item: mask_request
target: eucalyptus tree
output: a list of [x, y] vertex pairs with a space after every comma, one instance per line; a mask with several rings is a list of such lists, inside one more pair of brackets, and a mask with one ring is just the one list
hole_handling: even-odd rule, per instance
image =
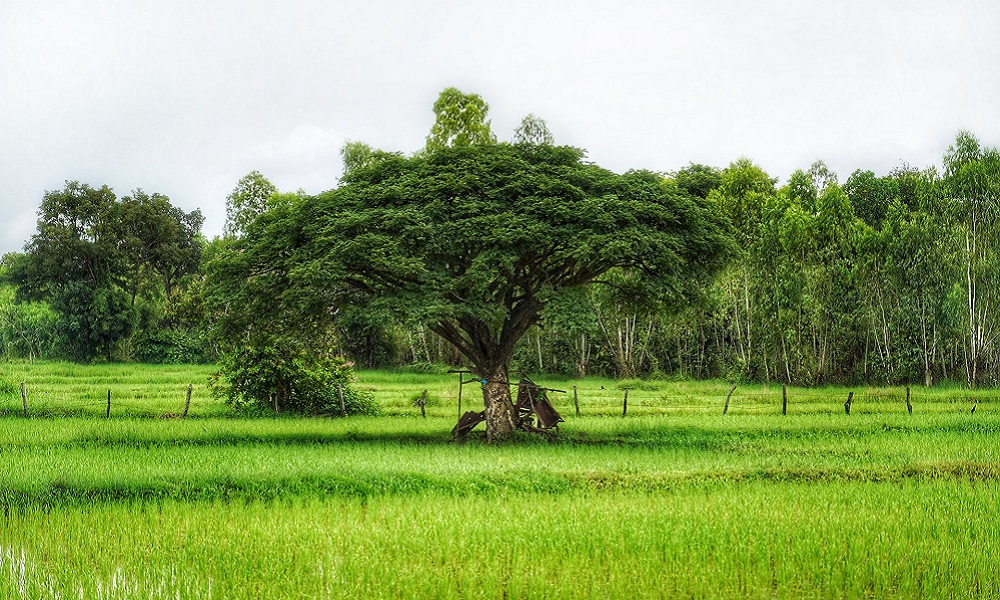
[[529, 114], [522, 119], [521, 123], [515, 131], [513, 142], [517, 144], [540, 145], [550, 145], [554, 144], [554, 137], [550, 131], [545, 121], [533, 114]]
[[935, 369], [935, 362], [947, 335], [952, 335], [954, 323], [948, 301], [954, 287], [960, 280], [957, 262], [954, 216], [940, 197], [943, 192], [940, 180], [934, 170], [921, 171], [905, 168], [895, 170], [885, 177], [877, 177], [872, 171], [856, 171], [844, 186], [861, 221], [858, 226], [859, 242], [855, 278], [857, 297], [866, 331], [866, 355], [871, 356], [878, 367], [879, 378], [891, 383], [923, 379], [925, 386], [933, 385], [936, 370], [943, 375], [949, 369], [942, 363]]
[[638, 378], [649, 358], [649, 353], [658, 321], [665, 311], [654, 299], [645, 298], [633, 278], [616, 269], [608, 273], [603, 280], [608, 284], [593, 291], [592, 300], [597, 324], [606, 349], [620, 378]]
[[953, 202], [963, 242], [961, 254], [967, 303], [966, 350], [967, 381], [970, 386], [978, 385], [988, 367], [1000, 367], [997, 357], [996, 341], [1000, 333], [1000, 320], [996, 317], [1000, 306], [1000, 153], [994, 148], [983, 148], [975, 137], [963, 130], [944, 156], [945, 177], [944, 182]]
[[277, 188], [265, 177], [258, 171], [254, 170], [241, 178], [234, 189], [226, 198], [226, 218], [224, 230], [228, 237], [239, 237], [256, 218], [267, 210], [269, 201], [277, 192]]
[[890, 177], [880, 178], [872, 171], [857, 170], [848, 178], [843, 187], [851, 201], [859, 218], [871, 228], [880, 229], [893, 200], [899, 197], [899, 182]]
[[775, 194], [774, 181], [766, 172], [747, 158], [740, 158], [719, 173], [717, 186], [713, 187], [712, 172], [693, 167], [688, 175], [678, 180], [698, 190], [708, 189], [707, 198], [731, 223], [738, 250], [737, 256], [719, 281], [731, 337], [742, 375], [754, 377], [762, 370], [766, 372], [765, 359], [762, 353], [767, 329], [761, 309], [761, 300], [770, 284], [761, 277], [761, 261], [766, 259], [766, 251], [761, 245], [761, 228], [764, 208]]
[[815, 251], [808, 279], [808, 303], [806, 307], [809, 325], [808, 334], [809, 345], [802, 352], [809, 356], [809, 379], [815, 384], [828, 382], [832, 376], [844, 376], [846, 371], [854, 370], [851, 361], [857, 358], [856, 346], [857, 314], [855, 268], [857, 253], [858, 221], [849, 198], [836, 183], [828, 183], [819, 194], [817, 201]]
[[426, 151], [434, 151], [448, 147], [458, 147], [491, 144], [497, 140], [492, 132], [490, 122], [487, 118], [489, 106], [483, 98], [476, 94], [466, 94], [452, 86], [442, 91], [433, 106], [435, 121], [426, 142]]

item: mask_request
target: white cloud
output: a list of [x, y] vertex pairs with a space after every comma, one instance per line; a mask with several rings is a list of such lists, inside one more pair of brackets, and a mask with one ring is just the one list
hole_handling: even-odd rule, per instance
[[43, 193], [73, 179], [112, 185], [120, 195], [136, 187], [167, 194], [186, 210], [203, 209], [208, 234], [221, 231], [226, 196], [243, 174], [257, 168], [283, 190], [317, 192], [334, 185], [340, 170], [339, 149], [345, 139], [358, 139], [387, 150], [413, 151], [421, 146], [432, 122], [431, 106], [439, 91], [450, 84], [483, 95], [490, 104], [494, 127], [500, 138], [509, 137], [523, 115], [532, 112], [547, 120], [558, 142], [584, 147], [594, 161], [616, 170], [641, 167], [670, 171], [693, 161], [723, 166], [744, 154], [780, 178], [822, 157], [845, 178], [857, 167], [883, 172], [905, 162], [921, 167], [937, 162], [959, 128], [970, 129], [988, 145], [1000, 145], [1000, 24], [991, 1], [878, 3], [856, 0], [803, 3], [791, 0], [741, 3], [718, 0], [626, 1], [513, 0], [501, 3], [436, 0], [417, 2], [244, 1], [141, 3], [112, 0], [0, 3], [0, 227], [0, 252], [21, 248]]

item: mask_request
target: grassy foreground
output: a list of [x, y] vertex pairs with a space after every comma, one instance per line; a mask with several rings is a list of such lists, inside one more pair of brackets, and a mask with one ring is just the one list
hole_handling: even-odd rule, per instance
[[[553, 398], [567, 420], [555, 442], [526, 438], [517, 445], [490, 447], [475, 438], [460, 446], [447, 440], [457, 412], [457, 376], [362, 372], [360, 383], [375, 390], [387, 416], [343, 419], [240, 419], [197, 390], [209, 370], [136, 366], [84, 367], [49, 365], [13, 365], [37, 396], [48, 397], [48, 413], [23, 419], [20, 392], [5, 398], [0, 426], [0, 598], [694, 598], [999, 597], [1000, 577], [993, 566], [1000, 549], [1000, 416], [986, 391], [975, 397], [962, 390], [914, 390], [914, 415], [907, 414], [898, 390], [864, 390], [850, 417], [842, 412], [847, 390], [790, 390], [789, 415], [780, 415], [780, 389], [755, 387], [734, 398], [728, 416], [721, 415], [726, 383], [567, 381], [542, 383], [570, 392]], [[63, 410], [87, 382], [136, 407], [105, 420], [103, 408]], [[153, 419], [170, 410], [189, 381], [197, 385], [190, 419]], [[421, 419], [411, 400], [428, 389], [428, 418]], [[474, 383], [462, 391], [467, 408], [482, 405]], [[629, 417], [621, 418], [623, 387], [630, 387]], [[577, 384], [582, 416], [576, 417], [570, 390]], [[146, 396], [126, 399], [128, 389]]]

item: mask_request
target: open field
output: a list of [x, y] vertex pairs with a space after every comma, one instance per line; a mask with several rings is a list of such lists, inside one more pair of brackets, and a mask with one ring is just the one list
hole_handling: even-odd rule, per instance
[[[694, 598], [1000, 597], [1000, 577], [993, 565], [1000, 552], [1000, 413], [990, 391], [913, 389], [914, 414], [906, 414], [902, 390], [857, 390], [852, 415], [842, 413], [847, 389], [789, 390], [789, 415], [781, 416], [781, 388], [754, 386], [734, 395], [728, 416], [720, 414], [728, 384], [720, 382], [539, 381], [570, 393], [552, 395], [567, 421], [554, 442], [525, 437], [518, 445], [488, 447], [475, 437], [462, 446], [447, 440], [457, 413], [457, 376], [362, 372], [360, 384], [376, 391], [385, 416], [341, 419], [248, 419], [235, 416], [204, 392], [206, 367], [4, 365], [6, 381], [26, 381], [38, 416], [23, 419], [19, 388], [3, 397], [0, 425], [0, 497], [5, 517], [0, 533], [0, 598], [515, 598]], [[89, 386], [113, 391], [123, 410], [106, 420], [101, 392], [87, 398]], [[196, 385], [188, 420], [153, 418], [182, 408], [188, 382]], [[482, 405], [475, 383], [463, 389], [467, 409]], [[411, 400], [428, 389], [428, 418], [422, 419]], [[622, 387], [630, 387], [629, 417], [621, 418]], [[577, 384], [582, 416], [574, 416], [572, 386]]]
[[[207, 379], [217, 368], [203, 365], [84, 365], [40, 362], [0, 364], [0, 416], [23, 416], [20, 382], [26, 383], [30, 415], [53, 416], [105, 417], [108, 395], [111, 391], [111, 417], [159, 417], [183, 412], [188, 385], [193, 386], [190, 417], [238, 417], [219, 400], [211, 397]], [[574, 386], [583, 416], [621, 416], [625, 389], [629, 391], [628, 416], [709, 415], [721, 413], [730, 384], [723, 381], [667, 381], [617, 380], [592, 377], [581, 380], [540, 377], [537, 384], [564, 391], [549, 393], [549, 398], [565, 417], [574, 416]], [[458, 374], [427, 374], [402, 371], [360, 371], [357, 385], [374, 392], [385, 416], [414, 416], [420, 413], [414, 402], [427, 389], [427, 416], [458, 419]], [[853, 391], [852, 414], [906, 414], [905, 389], [898, 387], [830, 387], [788, 389], [788, 414], [844, 414], [843, 403]], [[911, 401], [916, 413], [968, 413], [974, 405], [978, 412], [1000, 411], [1000, 390], [987, 388], [972, 390], [956, 385], [944, 385], [933, 388], [912, 387]], [[740, 385], [732, 396], [729, 412], [733, 415], [780, 415], [782, 402], [781, 385]], [[476, 382], [463, 386], [463, 411], [482, 409], [482, 395]]]

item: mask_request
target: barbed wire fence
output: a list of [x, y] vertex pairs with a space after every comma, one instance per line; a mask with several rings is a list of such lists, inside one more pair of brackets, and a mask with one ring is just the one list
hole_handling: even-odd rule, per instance
[[179, 418], [217, 412], [218, 401], [208, 396], [202, 386], [187, 384], [178, 390], [177, 401], [166, 400], [162, 393], [147, 401], [143, 399], [152, 395], [148, 391], [97, 387], [93, 390], [74, 395], [45, 389], [35, 390], [25, 382], [21, 382], [19, 391], [15, 394], [7, 394], [8, 398], [0, 404], [0, 416], [21, 416], [25, 418], [40, 417], [75, 416], [82, 417]]
[[[563, 384], [562, 389], [549, 391], [548, 399], [564, 418], [596, 416], [628, 417], [662, 415], [764, 415], [788, 416], [812, 414], [895, 414], [1000, 412], [1000, 389], [946, 390], [919, 388], [812, 388], [777, 386], [715, 387], [712, 391], [696, 388], [691, 391], [663, 390], [654, 386], [594, 388]], [[0, 402], [0, 416], [32, 418], [66, 416], [116, 418], [181, 418], [220, 414], [221, 401], [211, 396], [205, 385], [178, 385], [176, 394], [164, 392], [162, 387], [156, 390], [115, 388], [112, 381], [74, 394], [49, 389], [33, 390], [30, 384], [21, 384], [21, 390], [10, 390]], [[462, 408], [445, 406], [451, 402], [442, 397], [437, 415], [444, 416], [458, 412]], [[478, 403], [473, 394], [466, 393], [466, 406], [472, 408]], [[417, 411], [425, 408], [415, 404]]]
[[963, 412], [975, 414], [976, 410], [1000, 410], [1000, 390], [930, 391], [914, 388], [867, 388], [827, 390], [822, 388], [777, 387], [762, 389], [754, 387], [746, 391], [735, 386], [716, 395], [668, 392], [639, 389], [602, 390], [598, 393], [577, 391], [577, 401], [571, 392], [568, 397], [550, 396], [553, 403], [565, 415], [575, 415], [579, 404], [579, 415], [629, 416], [667, 414], [775, 415], [828, 414], [906, 414]]

